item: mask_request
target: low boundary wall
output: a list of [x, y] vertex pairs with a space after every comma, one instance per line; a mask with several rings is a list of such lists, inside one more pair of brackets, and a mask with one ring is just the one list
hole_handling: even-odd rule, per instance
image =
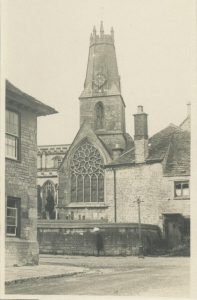
[[[102, 255], [137, 255], [138, 253], [139, 245], [138, 224], [115, 223], [99, 223], [67, 222], [47, 220], [39, 221], [38, 224], [38, 240], [40, 253], [44, 254], [55, 254], [78, 255], [96, 255], [98, 246], [97, 239], [98, 232], [102, 243], [102, 249], [100, 253]], [[144, 254], [151, 254], [161, 239], [161, 233], [159, 227], [155, 225], [141, 224], [142, 231], [142, 235]], [[94, 232], [93, 228], [100, 228], [97, 232]]]

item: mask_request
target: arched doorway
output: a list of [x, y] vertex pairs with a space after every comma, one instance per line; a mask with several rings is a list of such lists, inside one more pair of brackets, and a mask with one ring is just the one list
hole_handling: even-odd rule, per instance
[[48, 180], [43, 184], [42, 189], [42, 218], [47, 219], [55, 219], [55, 186], [53, 182], [49, 180]]

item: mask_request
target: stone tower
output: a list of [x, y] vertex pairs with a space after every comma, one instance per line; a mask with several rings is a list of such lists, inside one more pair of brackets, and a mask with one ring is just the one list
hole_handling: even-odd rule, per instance
[[88, 61], [85, 81], [84, 85], [84, 89], [79, 98], [80, 100], [80, 126], [85, 122], [87, 122], [97, 135], [105, 144], [109, 144], [110, 152], [115, 148], [119, 147], [122, 149], [126, 149], [125, 126], [125, 105], [121, 94], [120, 77], [118, 71], [115, 49], [114, 42], [114, 32], [112, 27], [110, 34], [104, 34], [103, 24], [101, 21], [100, 30], [100, 34], [97, 34], [95, 26], [90, 37], [90, 41]]

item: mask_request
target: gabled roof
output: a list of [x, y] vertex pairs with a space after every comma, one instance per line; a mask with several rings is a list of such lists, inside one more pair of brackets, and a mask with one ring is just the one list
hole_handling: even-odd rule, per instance
[[189, 131], [191, 130], [191, 117], [189, 114], [179, 126], [181, 129]]
[[53, 108], [45, 104], [29, 95], [22, 91], [16, 87], [10, 82], [7, 79], [6, 82], [6, 103], [8, 104], [15, 103], [19, 106], [22, 106], [27, 108], [31, 110], [38, 116], [43, 116], [57, 113], [57, 111]]
[[64, 163], [71, 153], [76, 150], [78, 146], [79, 148], [80, 143], [87, 141], [94, 144], [97, 144], [97, 147], [99, 151], [102, 150], [103, 156], [104, 158], [105, 156], [106, 161], [111, 161], [111, 158], [110, 153], [109, 153], [107, 148], [103, 142], [95, 133], [92, 129], [88, 122], [84, 121], [78, 131], [74, 139], [64, 157], [59, 167], [59, 171], [61, 169], [64, 164]]
[[187, 131], [177, 130], [177, 131], [173, 133], [168, 154], [166, 163], [164, 167], [164, 174], [169, 176], [188, 175], [190, 174], [190, 133]]
[[116, 148], [116, 145], [122, 149], [124, 149], [124, 153], [125, 152], [134, 146], [134, 142], [130, 135], [127, 133], [117, 133], [119, 134], [115, 134], [115, 139], [110, 137], [112, 137], [113, 137], [113, 134], [110, 136], [110, 134], [105, 136], [105, 135], [96, 134], [99, 139], [110, 155], [112, 158], [113, 156], [113, 149]]
[[[170, 125], [156, 134], [152, 136], [149, 140], [149, 154], [146, 163], [163, 162], [165, 157], [164, 174], [171, 176], [185, 175], [189, 175], [190, 171], [190, 134], [188, 131], [184, 131], [180, 128], [170, 123]], [[135, 164], [135, 151], [134, 147], [132, 147], [123, 153], [118, 159], [113, 161], [109, 166], [113, 166], [130, 165]]]
[[128, 165], [135, 164], [135, 159], [134, 148], [132, 148], [126, 151], [124, 151], [122, 155], [120, 155], [118, 159], [114, 160], [108, 165], [104, 166], [106, 167], [117, 166]]
[[180, 131], [179, 127], [173, 124], [169, 124], [166, 128], [160, 131], [154, 135], [149, 139], [149, 155], [147, 159], [149, 161], [159, 160], [163, 160], [164, 157], [166, 153], [173, 135], [177, 130]]

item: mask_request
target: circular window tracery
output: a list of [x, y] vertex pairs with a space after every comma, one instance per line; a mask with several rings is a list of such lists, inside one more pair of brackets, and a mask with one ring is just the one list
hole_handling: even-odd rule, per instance
[[104, 179], [103, 162], [99, 152], [94, 146], [87, 142], [83, 143], [76, 151], [73, 156], [71, 162], [71, 201], [76, 202], [100, 202], [104, 201]]
[[92, 173], [103, 174], [103, 166], [102, 159], [101, 159], [99, 151], [93, 146], [86, 142], [85, 144], [79, 147], [75, 153], [71, 162], [71, 167], [72, 173], [76, 174], [80, 174], [84, 175], [87, 174], [91, 175]]

